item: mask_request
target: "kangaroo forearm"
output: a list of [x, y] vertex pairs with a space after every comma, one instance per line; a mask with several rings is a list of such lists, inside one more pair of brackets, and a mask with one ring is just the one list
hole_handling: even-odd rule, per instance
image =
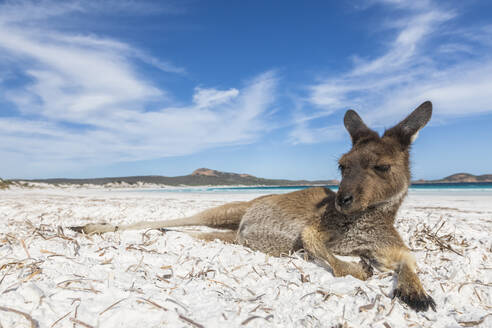
[[411, 289], [418, 290], [423, 292], [423, 288], [419, 279], [416, 273], [416, 262], [413, 256], [406, 247], [393, 248], [385, 249], [381, 251], [377, 260], [383, 267], [393, 271], [397, 274], [398, 282], [398, 286], [404, 287], [406, 289]]
[[384, 269], [394, 271], [397, 275], [398, 281], [398, 285], [404, 286], [406, 289], [411, 288], [423, 291], [423, 288], [419, 279], [416, 273], [416, 262], [413, 256], [406, 247], [400, 246], [398, 247], [388, 248], [380, 250], [376, 253], [376, 262]]
[[416, 262], [413, 256], [410, 252], [407, 247], [403, 245], [397, 245], [375, 250], [372, 253], [375, 261], [380, 269], [386, 270], [397, 271], [403, 264], [413, 270], [417, 269], [416, 268]]

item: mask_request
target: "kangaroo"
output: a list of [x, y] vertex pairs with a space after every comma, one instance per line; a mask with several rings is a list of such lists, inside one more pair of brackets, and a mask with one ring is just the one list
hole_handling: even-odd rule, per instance
[[[347, 111], [344, 118], [344, 124], [351, 137], [353, 147], [338, 160], [342, 178], [337, 193], [322, 187], [315, 187], [284, 194], [262, 196], [251, 201], [230, 203], [204, 211], [190, 217], [166, 221], [142, 222], [128, 225], [92, 224], [72, 228], [77, 231], [89, 234], [150, 228], [159, 229], [182, 226], [206, 226], [225, 230], [217, 232], [192, 234], [197, 238], [208, 240], [218, 239], [230, 243], [237, 243], [276, 256], [304, 249], [313, 258], [330, 266], [335, 277], [350, 275], [364, 281], [373, 275], [372, 266], [380, 270], [393, 270], [398, 278], [393, 295], [417, 311], [427, 311], [430, 307], [435, 311], [435, 301], [425, 291], [416, 273], [416, 263], [408, 248], [394, 227], [395, 216], [406, 195], [410, 183], [409, 150], [420, 129], [426, 125], [432, 115], [432, 104], [427, 100], [400, 123], [384, 132], [383, 136], [368, 128], [357, 113], [351, 109]], [[345, 262], [334, 255], [359, 257], [361, 262]]]

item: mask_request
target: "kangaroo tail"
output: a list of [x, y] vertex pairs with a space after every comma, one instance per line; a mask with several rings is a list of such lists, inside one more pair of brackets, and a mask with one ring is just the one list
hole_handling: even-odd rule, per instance
[[70, 227], [70, 229], [87, 234], [99, 234], [109, 232], [128, 230], [159, 229], [163, 229], [173, 227], [196, 226], [206, 226], [214, 228], [236, 230], [238, 227], [242, 217], [250, 205], [250, 202], [234, 202], [206, 210], [192, 216], [184, 218], [170, 220], [156, 221], [145, 221], [124, 225], [113, 225], [106, 223], [93, 223], [82, 226], [78, 226]]

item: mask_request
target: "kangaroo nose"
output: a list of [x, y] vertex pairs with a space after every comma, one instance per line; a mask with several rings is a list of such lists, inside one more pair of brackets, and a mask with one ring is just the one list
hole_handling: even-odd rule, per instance
[[351, 195], [342, 195], [342, 196], [338, 198], [338, 205], [342, 207], [348, 207], [353, 201], [353, 196]]

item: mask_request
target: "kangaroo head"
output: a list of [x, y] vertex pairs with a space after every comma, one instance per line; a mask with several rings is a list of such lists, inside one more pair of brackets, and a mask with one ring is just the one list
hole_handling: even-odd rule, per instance
[[419, 131], [430, 119], [432, 112], [432, 105], [428, 100], [414, 110], [408, 117], [392, 128], [385, 131], [384, 135], [380, 137], [377, 132], [368, 128], [357, 113], [352, 110], [347, 111], [343, 122], [352, 139], [352, 149], [342, 156], [339, 161], [342, 178], [337, 195], [335, 205], [338, 211], [348, 214], [364, 211], [370, 208], [378, 207], [384, 204], [400, 202], [406, 193], [410, 183], [409, 150], [411, 144], [417, 136]]

